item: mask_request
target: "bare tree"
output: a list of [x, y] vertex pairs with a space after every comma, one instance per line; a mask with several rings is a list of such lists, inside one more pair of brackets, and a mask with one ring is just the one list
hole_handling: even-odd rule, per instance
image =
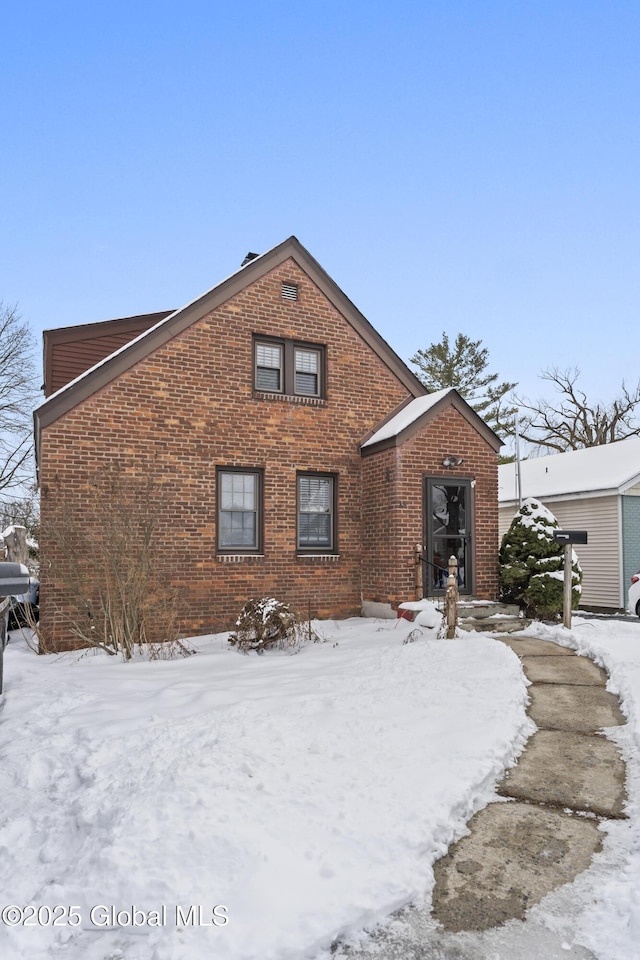
[[15, 307], [7, 307], [0, 302], [0, 499], [6, 499], [9, 492], [32, 478], [32, 436], [31, 413], [38, 396], [36, 382], [34, 356], [34, 339], [27, 324], [22, 321]]
[[559, 398], [554, 403], [543, 399], [532, 402], [518, 399], [521, 409], [526, 411], [521, 421], [520, 430], [521, 438], [535, 447], [553, 451], [562, 452], [600, 445], [640, 434], [640, 423], [635, 410], [640, 406], [640, 381], [633, 390], [629, 390], [623, 381], [619, 395], [611, 403], [590, 402], [585, 392], [576, 385], [581, 372], [576, 368], [562, 371], [556, 368], [549, 368], [540, 377], [552, 384]]

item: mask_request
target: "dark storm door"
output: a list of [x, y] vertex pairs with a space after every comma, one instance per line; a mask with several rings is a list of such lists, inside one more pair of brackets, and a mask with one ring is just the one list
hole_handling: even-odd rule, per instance
[[470, 594], [472, 590], [472, 481], [448, 478], [427, 478], [425, 484], [426, 558], [429, 562], [424, 564], [425, 596], [434, 595], [445, 592], [448, 569], [448, 558], [453, 555], [458, 559], [458, 585], [461, 594]]

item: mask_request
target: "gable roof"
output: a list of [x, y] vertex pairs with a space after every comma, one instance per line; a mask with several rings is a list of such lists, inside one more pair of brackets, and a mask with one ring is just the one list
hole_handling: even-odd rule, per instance
[[34, 422], [37, 454], [41, 429], [53, 422], [199, 319], [291, 257], [317, 286], [414, 398], [426, 394], [426, 388], [360, 312], [309, 252], [292, 236], [267, 252], [253, 259], [205, 293], [163, 319], [86, 371], [46, 399], [34, 412]]
[[404, 403], [391, 417], [384, 420], [361, 444], [361, 451], [365, 455], [398, 445], [420, 430], [432, 419], [448, 406], [453, 406], [487, 441], [497, 451], [503, 443], [453, 386]]
[[[584, 449], [530, 459], [521, 461], [522, 497], [534, 497], [541, 499], [556, 497], [565, 499], [590, 497], [621, 493], [640, 482], [640, 437], [629, 437], [623, 440]], [[516, 468], [513, 463], [499, 466], [499, 502], [504, 505], [517, 502], [516, 477]]]

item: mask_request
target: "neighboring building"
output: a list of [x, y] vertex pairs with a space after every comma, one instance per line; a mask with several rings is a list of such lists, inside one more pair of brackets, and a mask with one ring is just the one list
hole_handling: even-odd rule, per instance
[[[50, 529], [57, 498], [71, 493], [82, 511], [82, 492], [93, 475], [116, 464], [132, 480], [157, 469], [166, 496], [158, 503], [160, 536], [167, 545], [161, 561], [167, 584], [178, 585], [188, 610], [184, 632], [193, 635], [231, 627], [246, 599], [270, 594], [318, 617], [358, 615], [364, 599], [395, 605], [416, 595], [416, 544], [428, 558], [459, 555], [463, 592], [487, 599], [497, 596], [497, 437], [453, 389], [431, 395], [299, 242], [293, 237], [253, 260], [180, 311], [45, 332], [45, 400], [35, 413], [36, 445], [41, 489], [42, 629], [61, 648], [70, 641], [65, 613], [69, 600], [56, 576], [56, 547]], [[442, 590], [439, 570], [425, 563], [425, 593]]]
[[[522, 496], [537, 498], [553, 512], [562, 528], [588, 531], [588, 543], [575, 548], [584, 571], [582, 603], [587, 606], [619, 609], [625, 607], [630, 579], [640, 568], [640, 437], [631, 437], [624, 440], [585, 449], [521, 461]], [[500, 533], [502, 537], [518, 507], [515, 463], [499, 466]]]

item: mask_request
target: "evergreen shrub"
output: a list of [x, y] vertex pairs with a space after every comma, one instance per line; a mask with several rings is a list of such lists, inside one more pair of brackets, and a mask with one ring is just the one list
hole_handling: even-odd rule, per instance
[[[557, 618], [563, 611], [564, 560], [564, 546], [553, 539], [553, 531], [560, 526], [551, 511], [534, 498], [528, 498], [514, 517], [508, 530], [503, 537], [499, 555], [500, 565], [500, 597], [505, 602], [517, 604], [529, 615], [540, 618]], [[582, 571], [576, 554], [572, 550], [572, 609], [578, 608], [581, 593]]]

